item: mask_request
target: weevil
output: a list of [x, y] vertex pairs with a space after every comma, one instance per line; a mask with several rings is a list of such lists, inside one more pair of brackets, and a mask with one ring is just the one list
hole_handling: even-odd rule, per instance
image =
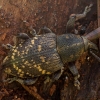
[[[86, 51], [94, 49], [94, 50], [98, 50], [97, 46], [94, 43], [90, 42], [91, 39], [98, 38], [100, 37], [96, 35], [98, 35], [99, 34], [100, 30], [100, 28], [98, 28], [95, 35], [93, 31], [92, 33], [86, 36], [81, 36], [69, 33], [61, 35], [55, 35], [49, 28], [45, 27], [42, 27], [36, 35], [36, 31], [33, 29], [31, 30], [31, 34], [34, 36], [31, 38], [25, 33], [20, 33], [15, 37], [20, 40], [21, 40], [20, 43], [16, 43], [15, 47], [9, 44], [5, 45], [2, 46], [10, 50], [8, 54], [3, 61], [3, 71], [8, 74], [12, 76], [12, 78], [9, 78], [5, 81], [14, 82], [12, 81], [17, 81], [22, 84], [29, 85], [31, 85], [35, 83], [38, 79], [38, 77], [43, 75], [46, 76], [51, 76], [50, 78], [54, 81], [59, 79], [62, 74], [64, 70], [64, 64], [68, 63], [69, 67], [68, 66], [69, 69], [72, 73], [74, 77], [74, 84], [79, 90], [80, 86], [80, 81], [79, 83], [78, 79], [80, 76], [77, 69], [75, 65], [75, 61]], [[86, 7], [84, 12], [81, 14], [72, 14], [67, 24], [67, 31], [73, 28], [73, 24], [75, 23], [75, 20], [85, 17], [87, 13], [91, 10], [91, 5]], [[94, 54], [95, 57], [99, 59], [100, 59], [99, 57], [97, 57], [91, 50], [91, 54]], [[44, 84], [46, 82], [45, 80]]]

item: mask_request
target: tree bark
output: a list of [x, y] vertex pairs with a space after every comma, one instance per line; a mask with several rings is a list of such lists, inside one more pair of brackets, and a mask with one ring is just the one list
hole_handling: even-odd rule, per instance
[[[46, 26], [50, 28], [56, 35], [64, 34], [66, 31], [66, 24], [69, 18], [70, 14], [75, 13], [81, 13], [83, 12], [85, 7], [90, 4], [93, 3], [93, 5], [92, 9], [88, 14], [86, 17], [81, 20], [80, 21], [81, 25], [87, 24], [87, 28], [86, 32], [88, 33], [97, 28], [97, 1], [95, 0], [0, 0], [0, 45], [9, 43], [13, 45], [13, 39], [14, 35], [20, 32], [23, 32], [29, 34], [29, 28], [32, 27], [36, 29], [36, 33], [42, 27]], [[44, 95], [42, 89], [41, 90], [42, 81], [38, 82], [35, 86], [36, 88], [31, 87], [31, 90], [35, 91], [37, 93], [32, 95], [38, 95], [40, 99], [41, 98], [45, 100], [100, 100], [100, 73], [100, 67], [98, 62], [94, 59], [92, 57], [90, 54], [85, 53], [77, 62], [76, 65], [78, 69], [81, 76], [80, 78], [81, 88], [82, 89], [78, 90], [73, 86], [72, 76], [73, 77], [68, 70], [65, 70], [69, 72], [65, 72], [59, 80], [53, 83], [52, 87], [51, 87], [48, 95]], [[1, 88], [0, 95], [0, 100], [35, 100], [37, 99], [33, 97], [21, 87], [21, 85], [15, 82], [14, 83], [7, 85], [0, 84], [0, 90]], [[1, 45], [0, 47], [0, 61], [2, 62], [4, 57], [7, 55], [6, 50], [2, 49]], [[69, 77], [69, 79], [68, 80], [64, 80], [65, 74], [67, 73]], [[94, 41], [94, 42], [98, 45], [98, 41]], [[65, 65], [66, 67], [67, 69], [67, 65]]]

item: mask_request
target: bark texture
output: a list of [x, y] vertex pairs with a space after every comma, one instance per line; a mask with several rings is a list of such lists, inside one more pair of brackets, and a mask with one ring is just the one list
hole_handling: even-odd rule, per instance
[[[85, 18], [77, 22], [79, 23], [79, 24], [88, 26], [86, 32], [87, 33], [97, 28], [97, 1], [95, 0], [0, 0], [0, 62], [2, 63], [3, 59], [7, 54], [5, 50], [1, 47], [2, 44], [6, 44], [9, 43], [13, 45], [13, 39], [14, 35], [20, 32], [23, 32], [29, 34], [29, 28], [32, 27], [38, 32], [38, 31], [41, 27], [46, 26], [50, 28], [54, 33], [58, 35], [63, 34], [66, 32], [66, 24], [68, 20], [70, 14], [75, 13], [81, 13], [83, 12], [85, 7], [90, 4], [93, 3], [93, 5], [92, 9]], [[73, 80], [72, 82], [73, 77], [67, 69], [67, 65], [64, 66], [66, 66], [66, 70], [60, 79], [53, 84], [48, 94], [44, 93], [42, 89], [41, 89], [43, 81], [40, 77], [39, 82], [38, 82], [33, 86], [28, 87], [24, 86], [23, 87], [19, 84], [15, 82], [11, 84], [2, 84], [2, 82], [0, 82], [0, 100], [37, 100], [35, 99], [41, 100], [100, 100], [100, 67], [99, 63], [88, 54], [84, 53], [80, 59], [76, 62], [76, 65], [78, 69], [81, 76], [80, 78], [81, 88], [80, 90], [76, 90], [76, 89], [73, 85]], [[69, 77], [69, 80], [65, 80], [66, 72]], [[94, 42], [98, 45], [98, 41], [94, 41]], [[25, 91], [30, 90], [30, 94]], [[35, 96], [35, 98], [30, 95], [31, 94]], [[0, 75], [1, 78], [3, 76], [1, 75]], [[25, 90], [24, 89], [25, 87], [27, 89]]]

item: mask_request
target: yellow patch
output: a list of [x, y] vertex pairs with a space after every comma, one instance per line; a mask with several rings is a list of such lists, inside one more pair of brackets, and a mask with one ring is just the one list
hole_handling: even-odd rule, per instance
[[23, 74], [20, 74], [20, 77], [23, 77]]
[[12, 54], [11, 58], [14, 59], [14, 56]]
[[18, 70], [18, 67], [14, 64], [13, 63], [13, 68], [17, 70]]
[[31, 40], [31, 44], [34, 44], [34, 40]]
[[34, 47], [31, 45], [29, 45], [29, 47]]
[[21, 53], [17, 52], [17, 55], [20, 56], [20, 54]]
[[16, 48], [14, 51], [15, 52], [17, 52]]
[[18, 67], [17, 67], [14, 69], [18, 70]]
[[29, 62], [27, 65], [27, 66], [31, 67], [32, 66]]
[[45, 62], [45, 58], [47, 57], [41, 56], [40, 58], [42, 62]]
[[42, 74], [45, 74], [46, 72], [46, 70], [44, 70], [43, 69]]
[[33, 67], [28, 67], [31, 69]]
[[28, 64], [30, 62], [26, 61], [25, 60], [24, 64]]
[[29, 75], [28, 71], [26, 74]]
[[15, 56], [15, 53], [12, 53], [13, 56]]
[[41, 67], [40, 69], [37, 70], [42, 71]]
[[22, 68], [25, 68], [24, 64], [23, 66], [22, 64]]
[[19, 44], [20, 47], [22, 47], [22, 44]]
[[34, 65], [34, 67], [37, 67], [37, 65]]
[[46, 64], [49, 64], [49, 62], [46, 62]]
[[7, 73], [11, 73], [11, 69], [10, 68], [6, 68], [5, 71]]
[[40, 52], [42, 49], [41, 45], [38, 45], [38, 51]]
[[52, 74], [50, 72], [46, 72], [46, 74]]
[[39, 66], [36, 68], [40, 71], [42, 71], [41, 67]]
[[20, 74], [22, 70], [20, 69], [18, 69], [18, 71]]
[[34, 37], [34, 39], [39, 39], [36, 37]]

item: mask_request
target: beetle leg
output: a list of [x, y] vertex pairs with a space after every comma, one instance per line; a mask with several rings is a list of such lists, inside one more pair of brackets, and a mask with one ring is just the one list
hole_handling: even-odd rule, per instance
[[86, 6], [84, 12], [81, 14], [71, 14], [67, 23], [66, 27], [67, 33], [74, 32], [75, 28], [75, 21], [76, 21], [85, 17], [87, 13], [92, 9], [90, 8], [94, 5], [92, 4], [88, 5], [90, 6]]
[[30, 38], [26, 33], [18, 33], [17, 35], [13, 37], [13, 41], [15, 46], [24, 41]]
[[100, 62], [100, 57], [99, 57], [94, 53], [90, 50], [90, 52], [92, 55], [93, 56]]
[[52, 79], [53, 81], [58, 80], [61, 76], [64, 70], [63, 66], [61, 69], [61, 70], [58, 71], [54, 73]]
[[5, 80], [4, 78], [3, 82], [13, 83], [12, 82], [16, 81], [17, 77], [12, 77], [14, 78], [9, 78]]
[[76, 20], [78, 20], [83, 18], [88, 14], [86, 13], [90, 12], [91, 8], [93, 5], [93, 4], [88, 5], [90, 6], [86, 6], [84, 12], [81, 14], [76, 14]]
[[48, 76], [47, 76], [45, 81], [44, 82], [43, 88], [43, 92], [47, 92], [50, 88], [53, 82], [51, 78]]
[[21, 84], [27, 85], [31, 85], [35, 83], [38, 79], [38, 78], [26, 79], [25, 80], [23, 79], [18, 78], [18, 79], [15, 80]]
[[3, 44], [2, 43], [2, 47], [4, 47], [6, 49], [11, 49], [13, 46], [10, 44], [5, 44], [7, 45]]
[[50, 29], [45, 26], [42, 28], [41, 28], [37, 34], [39, 35], [49, 33], [53, 33]]
[[36, 36], [37, 36], [36, 30], [32, 28], [34, 27], [30, 26], [29, 29], [30, 33], [33, 37]]
[[79, 83], [78, 79], [80, 76], [76, 67], [74, 63], [75, 62], [70, 62], [69, 65], [69, 67], [68, 67], [72, 74], [73, 74], [74, 78], [74, 86], [78, 87], [76, 88], [79, 89], [80, 89], [80, 81]]
[[24, 40], [31, 38], [25, 33], [18, 33], [16, 37]]

